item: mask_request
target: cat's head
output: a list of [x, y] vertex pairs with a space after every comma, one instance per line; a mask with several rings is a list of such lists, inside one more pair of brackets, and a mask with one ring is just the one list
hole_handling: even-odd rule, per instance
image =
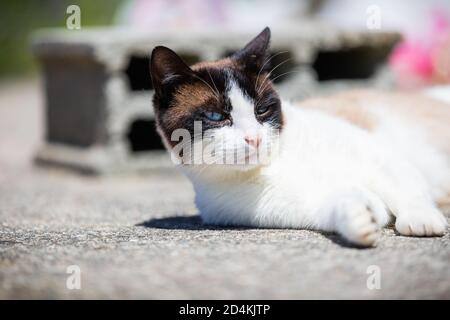
[[270, 29], [266, 28], [242, 49], [230, 56], [218, 61], [198, 63], [190, 67], [174, 52], [166, 47], [157, 46], [152, 53], [150, 70], [155, 93], [153, 100], [157, 127], [166, 147], [172, 155], [172, 159], [179, 159], [181, 163], [186, 164], [215, 166], [220, 165], [227, 166], [227, 170], [248, 170], [264, 164], [270, 159], [274, 144], [283, 125], [280, 99], [272, 85], [267, 70], [269, 64], [268, 53], [270, 38]]

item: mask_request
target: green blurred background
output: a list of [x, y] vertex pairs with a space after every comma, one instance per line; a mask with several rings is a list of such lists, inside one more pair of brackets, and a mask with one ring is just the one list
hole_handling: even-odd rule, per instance
[[82, 28], [90, 26], [107, 25], [113, 23], [117, 7], [124, 1], [122, 0], [15, 0], [0, 0], [0, 78], [34, 73], [36, 69], [36, 65], [30, 50], [30, 35], [35, 29], [46, 27], [65, 27], [68, 14], [65, 12], [68, 6], [74, 4], [79, 6], [81, 10], [81, 22]]

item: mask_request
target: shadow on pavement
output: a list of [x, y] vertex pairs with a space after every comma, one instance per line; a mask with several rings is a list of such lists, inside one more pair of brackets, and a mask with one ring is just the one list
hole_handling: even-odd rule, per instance
[[242, 227], [237, 227], [221, 226], [204, 224], [201, 219], [199, 215], [193, 216], [177, 216], [161, 218], [156, 218], [145, 221], [136, 225], [137, 226], [143, 226], [149, 228], [167, 229], [180, 230], [244, 230], [250, 228]]
[[[149, 228], [165, 229], [170, 230], [194, 230], [198, 231], [205, 230], [227, 230], [231, 231], [256, 229], [258, 228], [240, 227], [221, 226], [204, 224], [201, 219], [199, 215], [193, 216], [177, 216], [161, 218], [156, 218], [145, 221], [135, 225], [137, 226], [141, 226]], [[348, 242], [343, 238], [337, 234], [318, 231], [316, 231], [324, 237], [330, 240], [334, 243], [342, 247], [356, 249], [363, 249], [363, 248], [355, 245]], [[364, 248], [367, 249], [371, 248]]]

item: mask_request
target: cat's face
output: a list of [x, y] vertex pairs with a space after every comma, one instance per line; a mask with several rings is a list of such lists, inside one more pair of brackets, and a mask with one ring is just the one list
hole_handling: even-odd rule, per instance
[[157, 129], [169, 151], [183, 164], [216, 165], [228, 165], [234, 170], [247, 170], [263, 164], [269, 160], [273, 150], [273, 146], [283, 125], [280, 99], [274, 89], [267, 73], [267, 53], [271, 31], [267, 28], [242, 49], [229, 57], [218, 61], [199, 63], [190, 67], [185, 64], [176, 53], [165, 47], [156, 47], [153, 51], [151, 59], [151, 75], [155, 90], [154, 104]]

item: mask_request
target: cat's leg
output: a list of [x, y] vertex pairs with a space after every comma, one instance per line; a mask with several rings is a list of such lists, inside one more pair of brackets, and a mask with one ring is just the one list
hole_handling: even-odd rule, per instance
[[319, 212], [318, 217], [324, 221], [329, 220], [329, 225], [324, 228], [337, 232], [350, 242], [357, 245], [364, 246], [373, 246], [379, 237], [381, 228], [388, 223], [390, 217], [382, 200], [376, 195], [368, 190], [361, 188], [352, 188], [344, 192], [340, 191], [334, 196], [326, 201]]
[[418, 170], [412, 165], [405, 161], [392, 162], [388, 167], [383, 168], [378, 177], [375, 184], [376, 191], [386, 204], [392, 213], [396, 218], [395, 228], [400, 234], [408, 236], [442, 236], [446, 231], [448, 224], [446, 219], [437, 207], [432, 198], [426, 181]]

